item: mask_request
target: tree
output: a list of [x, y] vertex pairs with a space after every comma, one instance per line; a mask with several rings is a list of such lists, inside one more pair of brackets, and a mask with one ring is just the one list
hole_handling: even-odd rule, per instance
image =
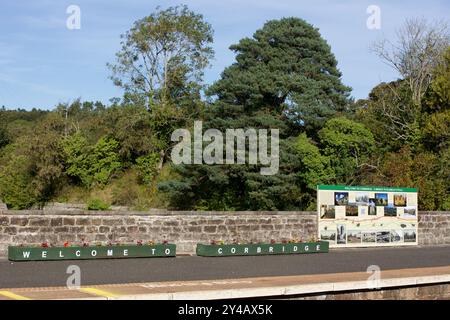
[[116, 55], [116, 64], [108, 64], [112, 72], [111, 77], [115, 84], [122, 87], [128, 92], [144, 96], [150, 110], [156, 104], [176, 98], [183, 92], [182, 87], [194, 86], [201, 80], [204, 68], [209, 65], [209, 59], [213, 56], [213, 51], [210, 45], [213, 33], [210, 25], [204, 21], [202, 16], [191, 11], [185, 6], [175, 6], [162, 11], [157, 7], [157, 11], [146, 17], [135, 22], [133, 26], [126, 34], [122, 35], [121, 49]]
[[174, 168], [182, 178], [159, 184], [160, 189], [168, 193], [174, 207], [228, 210], [276, 210], [305, 209], [310, 205], [311, 197], [309, 193], [301, 193], [305, 185], [299, 172], [304, 168], [298, 153], [296, 138], [301, 131], [308, 130], [314, 136], [326, 120], [339, 112], [349, 112], [348, 88], [340, 82], [340, 73], [336, 67], [337, 63], [327, 43], [322, 39], [318, 30], [301, 19], [292, 18], [269, 21], [250, 38], [244, 38], [237, 44], [230, 47], [236, 54], [236, 62], [224, 70], [220, 79], [209, 88], [208, 93], [213, 103], [205, 108], [203, 130], [214, 128], [222, 132], [228, 129], [278, 129], [280, 137], [279, 154], [279, 169], [276, 175], [260, 175], [261, 164], [219, 165], [181, 165]]
[[64, 120], [58, 113], [49, 113], [36, 127], [31, 137], [29, 137], [29, 143], [26, 153], [31, 162], [31, 170], [33, 178], [33, 188], [40, 202], [48, 201], [60, 187], [65, 176], [64, 169], [64, 156], [61, 144], [64, 132]]
[[300, 165], [297, 172], [299, 179], [298, 183], [299, 183], [301, 190], [302, 208], [309, 210], [315, 210], [316, 196], [317, 185], [321, 184], [325, 184], [335, 180], [334, 168], [331, 168], [330, 157], [323, 155], [316, 143], [307, 137], [305, 133], [301, 133], [296, 140], [296, 144], [297, 156], [300, 162]]
[[324, 122], [338, 112], [348, 112], [351, 104], [348, 99], [350, 88], [341, 83], [341, 74], [337, 67], [337, 62], [327, 43], [321, 36], [318, 30], [303, 20], [296, 18], [285, 18], [270, 21], [254, 33], [253, 38], [245, 38], [229, 48], [236, 53], [236, 62], [224, 70], [220, 80], [211, 86], [209, 94], [217, 97], [220, 102], [233, 106], [241, 106], [246, 113], [265, 108], [285, 117], [296, 130], [307, 129], [311, 136], [316, 135], [316, 130], [320, 129]]
[[432, 80], [432, 73], [436, 66], [441, 62], [442, 54], [449, 44], [450, 40], [449, 31], [445, 23], [441, 22], [433, 24], [429, 23], [424, 19], [410, 19], [405, 22], [404, 26], [397, 31], [397, 41], [393, 43], [385, 39], [375, 43], [373, 47], [374, 52], [386, 63], [395, 69], [408, 83], [412, 96], [412, 100], [415, 105], [420, 105], [423, 97]]
[[5, 146], [10, 143], [10, 140], [9, 135], [6, 129], [0, 126], [0, 149], [4, 147]]
[[423, 119], [423, 132], [424, 130], [423, 141], [424, 145], [429, 149], [437, 151], [450, 147], [450, 62], [450, 48], [449, 46], [443, 55], [442, 62], [438, 65], [436, 67], [433, 74], [433, 80], [425, 97], [425, 103]]
[[394, 150], [400, 148], [406, 143], [412, 147], [416, 147], [421, 138], [420, 122], [421, 116], [421, 108], [412, 103], [410, 91], [406, 80], [399, 80], [388, 83], [382, 83], [373, 88], [369, 95], [368, 99], [362, 101], [358, 101], [360, 108], [357, 113], [357, 119], [366, 125], [379, 139], [380, 143], [379, 147], [386, 150]]
[[32, 177], [29, 173], [30, 162], [28, 157], [24, 155], [14, 156], [7, 160], [3, 159], [2, 163], [0, 166], [0, 197], [4, 203], [6, 203], [10, 209], [25, 209], [30, 207], [38, 201], [33, 190], [32, 181]]
[[301, 163], [301, 169], [298, 174], [308, 190], [304, 190], [311, 192], [316, 190], [318, 184], [322, 184], [333, 179], [334, 177], [334, 171], [330, 164], [330, 157], [322, 155], [319, 148], [307, 137], [305, 133], [303, 133], [298, 136], [296, 146]]
[[208, 66], [213, 54], [211, 44], [213, 40], [213, 32], [210, 24], [204, 21], [203, 16], [190, 11], [187, 6], [177, 6], [162, 10], [157, 8], [156, 12], [135, 22], [132, 28], [122, 36], [121, 49], [116, 55], [116, 64], [107, 64], [112, 72], [111, 78], [115, 84], [125, 89], [126, 100], [138, 105], [143, 103], [151, 113], [151, 124], [153, 131], [153, 144], [159, 148], [160, 160], [158, 166], [161, 170], [166, 157], [166, 153], [170, 146], [170, 135], [177, 128], [183, 127], [187, 120], [198, 112], [203, 71]]
[[358, 177], [358, 170], [367, 166], [372, 166], [369, 162], [370, 157], [375, 145], [375, 140], [371, 132], [362, 124], [342, 117], [330, 119], [325, 125], [324, 128], [319, 131], [319, 135], [321, 148], [324, 155], [329, 157], [333, 169], [335, 173], [336, 183], [348, 184], [349, 185], [353, 184]]
[[87, 188], [91, 188], [95, 186], [103, 187], [109, 182], [112, 175], [118, 171], [122, 167], [117, 151], [119, 146], [117, 141], [108, 137], [103, 137], [93, 146], [89, 145], [86, 139], [80, 132], [66, 138], [63, 146], [66, 156], [67, 169], [66, 171], [68, 175], [78, 179]]

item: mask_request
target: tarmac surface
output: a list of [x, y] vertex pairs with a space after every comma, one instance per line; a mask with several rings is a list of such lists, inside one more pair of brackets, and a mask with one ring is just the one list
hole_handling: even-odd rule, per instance
[[5, 260], [0, 260], [0, 288], [15, 288], [54, 287], [65, 286], [68, 278], [67, 268], [71, 265], [79, 266], [81, 271], [81, 282], [83, 286], [88, 285], [142, 283], [170, 281], [181, 281], [235, 279], [258, 277], [273, 277], [358, 272], [366, 272], [369, 266], [374, 265], [378, 266], [382, 271], [400, 269], [450, 266], [450, 246], [419, 247], [337, 249], [331, 249], [329, 253], [290, 255], [235, 257], [210, 257], [180, 256], [176, 258], [155, 258], [99, 260], [50, 261], [40, 262], [12, 262]]

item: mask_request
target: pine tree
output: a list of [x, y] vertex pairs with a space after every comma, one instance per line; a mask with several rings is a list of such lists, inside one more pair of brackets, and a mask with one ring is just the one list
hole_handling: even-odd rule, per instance
[[295, 138], [300, 132], [305, 131], [315, 134], [323, 125], [325, 121], [339, 112], [349, 111], [350, 102], [348, 98], [349, 88], [342, 84], [340, 78], [341, 74], [336, 67], [337, 63], [326, 41], [321, 38], [319, 31], [303, 20], [296, 18], [285, 18], [268, 22], [250, 38], [245, 38], [230, 48], [237, 53], [235, 62], [223, 72], [221, 79], [211, 86], [208, 93], [214, 100], [205, 112], [203, 129], [215, 128], [223, 132], [227, 129], [280, 129], [280, 163], [279, 172], [274, 175], [260, 175], [260, 165], [184, 165], [176, 166], [180, 179], [161, 183], [160, 189], [168, 192], [174, 207], [183, 208], [237, 210], [284, 210], [305, 208], [310, 199], [306, 201], [302, 191], [301, 160], [299, 156]]

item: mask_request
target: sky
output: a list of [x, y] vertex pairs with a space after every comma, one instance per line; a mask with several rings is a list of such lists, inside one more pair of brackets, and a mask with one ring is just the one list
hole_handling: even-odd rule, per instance
[[[52, 109], [59, 103], [71, 102], [79, 97], [83, 100], [108, 102], [112, 97], [122, 97], [122, 90], [114, 86], [109, 78], [110, 72], [106, 66], [106, 62], [114, 62], [114, 56], [120, 47], [120, 35], [126, 32], [136, 20], [152, 13], [158, 5], [163, 8], [185, 3], [192, 10], [203, 15], [205, 20], [211, 24], [214, 30], [214, 44], [215, 56], [205, 74], [204, 82], [210, 84], [219, 78], [223, 69], [234, 62], [234, 54], [227, 48], [245, 37], [249, 37], [267, 21], [284, 17], [300, 17], [315, 26], [330, 45], [337, 59], [343, 82], [352, 88], [352, 96], [356, 99], [365, 98], [373, 87], [383, 81], [395, 80], [399, 77], [391, 68], [383, 63], [370, 49], [372, 42], [385, 38], [394, 40], [396, 31], [407, 18], [425, 18], [429, 21], [438, 20], [447, 20], [450, 12], [450, 0], [409, 1], [367, 0], [304, 1], [300, 0], [187, 0], [183, 2], [166, 0], [0, 0], [0, 105], [8, 109], [19, 108], [30, 109], [34, 108]], [[66, 9], [71, 5], [77, 5], [81, 11], [80, 29], [67, 29], [66, 22], [70, 15]], [[374, 4], [380, 8], [380, 29], [369, 29], [366, 23], [371, 14], [366, 8]]]

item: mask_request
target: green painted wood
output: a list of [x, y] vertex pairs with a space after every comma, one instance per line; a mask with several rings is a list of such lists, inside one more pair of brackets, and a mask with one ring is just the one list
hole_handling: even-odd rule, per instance
[[272, 255], [295, 254], [320, 253], [324, 253], [328, 252], [329, 244], [327, 241], [321, 241], [317, 242], [304, 243], [270, 244], [241, 244], [213, 245], [197, 244], [196, 253], [199, 256], [207, 256], [211, 257], [224, 256], [240, 256], [263, 255]]
[[169, 257], [176, 256], [176, 244], [158, 244], [156, 245], [131, 245], [109, 246], [72, 247], [51, 247], [47, 248], [39, 247], [30, 247], [8, 246], [8, 259], [12, 261], [40, 261], [63, 260], [75, 260], [98, 259], [131, 258]]
[[407, 188], [387, 187], [365, 186], [354, 186], [334, 185], [319, 185], [317, 186], [318, 190], [332, 190], [353, 191], [364, 191], [385, 192], [416, 192], [419, 190], [416, 188]]

